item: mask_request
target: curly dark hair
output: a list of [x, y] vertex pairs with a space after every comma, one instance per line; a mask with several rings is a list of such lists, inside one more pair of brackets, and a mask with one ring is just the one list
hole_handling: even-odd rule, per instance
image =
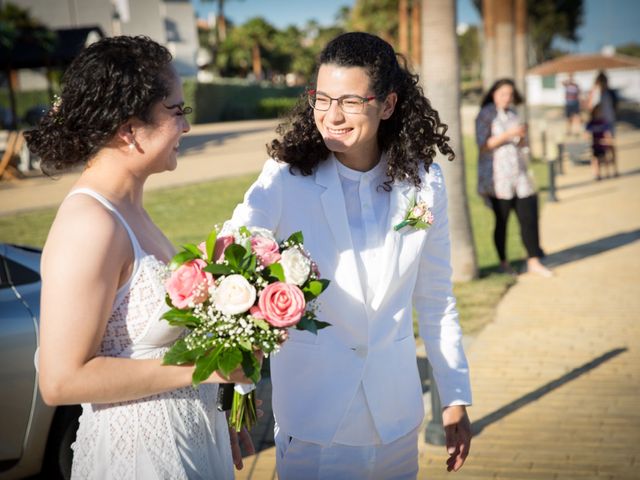
[[25, 132], [25, 137], [30, 150], [41, 157], [41, 167], [45, 173], [64, 170], [87, 162], [111, 139], [122, 124], [134, 117], [151, 124], [151, 110], [154, 104], [169, 95], [172, 75], [170, 68], [172, 57], [167, 49], [149, 38], [142, 36], [118, 36], [103, 39], [89, 46], [76, 57], [64, 75], [61, 95], [35, 129]]
[[[452, 161], [455, 155], [448, 143], [447, 126], [441, 122], [437, 111], [433, 109], [418, 83], [418, 76], [409, 71], [403, 56], [395, 53], [391, 45], [375, 35], [359, 32], [353, 32], [340, 35], [329, 42], [320, 54], [318, 66], [329, 64], [345, 67], [362, 67], [367, 71], [375, 97], [383, 101], [390, 93], [395, 92], [398, 98], [394, 112], [389, 119], [381, 121], [377, 134], [380, 150], [386, 152], [388, 161], [387, 174], [391, 179], [384, 184], [387, 190], [393, 180], [411, 180], [417, 187], [420, 183], [419, 165], [423, 164], [428, 169], [436, 154], [436, 148]], [[315, 124], [313, 111], [303, 94], [291, 112], [287, 121], [279, 125], [276, 131], [281, 138], [273, 140], [267, 147], [268, 153], [275, 159], [289, 164], [291, 169], [296, 168], [304, 175], [310, 175], [315, 167], [330, 154]]]
[[523, 98], [516, 86], [514, 81], [509, 78], [503, 78], [495, 81], [483, 98], [481, 104], [481, 108], [494, 102], [493, 97], [497, 89], [505, 85], [511, 86], [513, 90], [513, 104], [518, 105], [523, 102]]

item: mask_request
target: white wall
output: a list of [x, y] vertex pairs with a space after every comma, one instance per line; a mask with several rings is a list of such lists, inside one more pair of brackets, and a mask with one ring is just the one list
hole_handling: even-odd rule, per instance
[[[555, 89], [547, 89], [543, 88], [543, 77], [539, 75], [527, 75], [526, 80], [526, 89], [527, 104], [534, 105], [563, 106], [565, 103], [563, 83], [570, 75], [562, 73], [556, 75], [556, 84]], [[613, 69], [606, 71], [610, 88], [615, 89], [622, 99], [640, 103], [640, 68], [627, 68], [623, 69]], [[593, 70], [592, 71], [576, 72], [573, 76], [574, 80], [580, 88], [581, 95], [585, 100], [593, 85], [599, 71]]]

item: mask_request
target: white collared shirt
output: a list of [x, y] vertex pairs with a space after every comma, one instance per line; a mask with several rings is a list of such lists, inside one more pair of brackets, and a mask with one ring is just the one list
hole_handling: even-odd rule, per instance
[[[352, 170], [336, 160], [339, 175], [342, 187], [352, 243], [357, 262], [359, 276], [366, 304], [372, 300], [379, 280], [378, 268], [382, 263], [380, 258], [386, 234], [390, 195], [381, 186], [386, 179], [386, 163], [383, 158], [374, 168], [366, 172]], [[335, 443], [356, 446], [381, 444], [381, 440], [375, 426], [366, 398], [362, 384], [361, 384], [334, 439]]]

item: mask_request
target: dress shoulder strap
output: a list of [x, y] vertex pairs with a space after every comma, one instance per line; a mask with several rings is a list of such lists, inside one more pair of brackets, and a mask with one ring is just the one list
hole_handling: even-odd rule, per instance
[[78, 188], [69, 193], [66, 198], [76, 194], [84, 194], [92, 197], [103, 205], [108, 210], [114, 214], [124, 227], [129, 237], [133, 247], [136, 260], [144, 256], [144, 252], [137, 239], [135, 234], [127, 222], [110, 201], [100, 194], [89, 188]]

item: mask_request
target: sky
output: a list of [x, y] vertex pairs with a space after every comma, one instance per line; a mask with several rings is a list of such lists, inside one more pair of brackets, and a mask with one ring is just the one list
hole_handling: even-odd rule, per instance
[[[573, 53], [597, 53], [604, 45], [618, 45], [635, 41], [640, 44], [640, 0], [584, 0], [585, 14], [583, 24], [578, 33], [581, 38], [579, 43], [558, 42], [556, 46]], [[261, 16], [279, 29], [292, 24], [302, 27], [309, 19], [314, 19], [322, 25], [334, 24], [336, 14], [342, 6], [353, 6], [354, 0], [225, 0], [225, 13], [235, 24], [240, 24], [255, 16]], [[480, 18], [470, 0], [457, 0], [458, 8], [458, 23], [480, 24]], [[192, 0], [198, 14], [202, 19], [216, 10], [216, 2], [212, 0]]]

